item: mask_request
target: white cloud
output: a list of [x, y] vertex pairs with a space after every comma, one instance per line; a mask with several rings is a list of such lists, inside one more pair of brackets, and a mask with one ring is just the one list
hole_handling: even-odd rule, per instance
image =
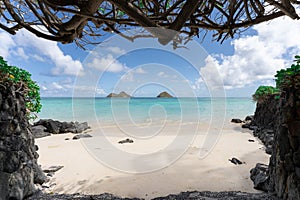
[[100, 58], [96, 57], [91, 61], [93, 62], [88, 63], [87, 66], [94, 68], [100, 71], [112, 72], [115, 73], [124, 71], [128, 69], [125, 64], [120, 63], [119, 61], [114, 58], [112, 54], [108, 54], [107, 56], [104, 56]]
[[107, 47], [107, 51], [108, 50], [113, 53], [115, 54], [122, 55], [120, 54], [125, 54], [126, 53], [124, 49], [122, 49], [119, 47]]
[[8, 33], [4, 32], [0, 32], [0, 39], [1, 43], [0, 48], [0, 55], [4, 57], [5, 61], [8, 56], [9, 58], [9, 54], [11, 53], [11, 48], [15, 47], [16, 45], [16, 44], [12, 38]]
[[101, 95], [107, 95], [107, 92], [103, 89], [101, 88], [97, 88], [96, 90], [96, 94]]
[[[29, 32], [23, 29], [19, 31], [15, 36], [10, 35], [5, 32], [0, 32], [0, 37], [1, 43], [0, 50], [0, 54], [6, 58], [8, 58], [10, 53], [19, 54], [17, 55], [26, 60], [32, 55], [33, 58], [42, 61], [48, 59], [53, 62], [55, 66], [52, 70], [52, 75], [75, 75], [83, 73], [83, 68], [81, 62], [77, 60], [73, 60], [73, 58], [69, 55], [65, 55], [62, 51], [58, 46], [57, 42], [50, 41], [40, 38]], [[37, 52], [36, 54], [32, 54], [32, 51]], [[28, 51], [31, 53], [27, 55]]]
[[[253, 29], [257, 31], [257, 35], [248, 36], [233, 40], [232, 44], [234, 47], [234, 54], [230, 56], [220, 55], [215, 56], [215, 58], [209, 57], [207, 58], [205, 67], [201, 69], [201, 74], [206, 73], [203, 77], [212, 83], [219, 84], [219, 78], [223, 78], [225, 89], [238, 88], [244, 87], [256, 81], [263, 81], [267, 83], [267, 80], [272, 80], [277, 70], [290, 66], [294, 55], [300, 52], [300, 25], [298, 21], [295, 21], [287, 17], [283, 18], [279, 18], [274, 20], [269, 23], [264, 23], [254, 26]], [[218, 77], [215, 73], [219, 73], [221, 75]]]
[[169, 78], [169, 74], [168, 76], [165, 72], [161, 71], [162, 72], [158, 72], [157, 75], [158, 76], [164, 78]]
[[25, 54], [25, 52], [23, 48], [19, 47], [16, 49], [16, 53], [15, 51], [16, 56], [18, 56], [24, 59], [24, 60], [28, 60], [29, 56]]
[[58, 83], [57, 82], [53, 82], [51, 85], [54, 89], [59, 90], [64, 89], [64, 87]]
[[143, 68], [139, 67], [139, 68], [134, 69], [134, 72], [138, 74], [146, 74], [147, 73]]

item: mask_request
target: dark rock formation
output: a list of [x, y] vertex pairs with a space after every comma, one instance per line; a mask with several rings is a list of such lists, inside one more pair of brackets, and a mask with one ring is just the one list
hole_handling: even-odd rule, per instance
[[36, 125], [38, 126], [31, 126], [31, 131], [33, 135], [34, 138], [40, 138], [44, 137], [52, 135], [51, 134], [51, 133], [46, 131], [47, 129], [47, 128], [41, 125]]
[[[211, 192], [205, 191], [203, 192], [193, 191], [191, 192], [183, 192], [179, 194], [169, 195], [165, 197], [157, 197], [152, 200], [224, 200], [228, 199], [233, 200], [280, 200], [270, 194], [264, 193], [247, 193], [235, 191], [225, 192]], [[28, 200], [38, 200], [36, 199], [43, 200], [143, 200], [138, 198], [123, 198], [115, 196], [111, 194], [106, 194], [108, 193], [97, 195], [93, 195], [71, 194], [47, 194], [39, 193], [34, 196], [27, 199]]]
[[267, 192], [268, 192], [269, 188], [269, 184], [268, 186], [269, 180], [268, 169], [268, 165], [263, 164], [259, 163], [257, 163], [255, 168], [251, 169], [250, 174], [251, 174], [250, 177], [254, 184], [254, 188], [260, 190]]
[[129, 98], [132, 97], [123, 91], [118, 94], [114, 93], [110, 93], [107, 97], [109, 98], [114, 97], [125, 98]]
[[[78, 122], [62, 122], [50, 119], [42, 119], [37, 122], [33, 124], [35, 125], [31, 128], [33, 129], [37, 129], [34, 127], [39, 126], [43, 126], [47, 129], [43, 131], [45, 131], [53, 134], [70, 133], [81, 133], [86, 130], [90, 128], [87, 122], [80, 123]], [[42, 135], [42, 133], [38, 133], [41, 135]]]
[[34, 183], [41, 183], [45, 181], [46, 177], [41, 170], [37, 163], [38, 154], [36, 152], [37, 148], [34, 144], [34, 140], [29, 128], [29, 124], [26, 115], [26, 111], [24, 98], [21, 94], [17, 92], [13, 84], [9, 82], [5, 82], [0, 84], [0, 161], [0, 200], [13, 199], [20, 200], [27, 196], [32, 195], [36, 190]]
[[[264, 186], [267, 183], [269, 192], [275, 192], [279, 198], [288, 199], [300, 199], [300, 86], [294, 86], [289, 88], [284, 89], [281, 93], [280, 99], [278, 101], [272, 96], [263, 103], [258, 103], [254, 119], [254, 123], [259, 127], [254, 131], [254, 135], [258, 136], [263, 141], [266, 146], [266, 151], [272, 154], [269, 165], [267, 175], [265, 178]], [[264, 191], [267, 188], [263, 187]]]
[[165, 91], [161, 93], [156, 97], [159, 98], [173, 98], [173, 96], [168, 93]]
[[244, 122], [240, 119], [235, 118], [230, 121], [233, 123], [240, 123]]

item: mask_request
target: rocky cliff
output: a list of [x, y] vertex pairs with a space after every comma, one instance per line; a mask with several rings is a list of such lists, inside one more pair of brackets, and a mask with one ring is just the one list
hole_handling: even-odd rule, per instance
[[0, 85], [0, 200], [11, 199], [19, 200], [34, 193], [36, 189], [34, 183], [42, 183], [47, 179], [37, 164], [38, 155], [36, 152], [38, 147], [34, 144], [34, 140], [29, 128], [28, 121], [26, 117], [26, 111], [24, 98], [10, 82], [2, 82]]
[[[283, 89], [279, 100], [275, 100], [275, 98], [271, 96], [267, 101], [257, 104], [254, 120], [259, 129], [264, 129], [265, 127], [273, 130], [274, 134], [274, 138], [272, 148], [272, 153], [269, 164], [266, 182], [268, 183], [264, 190], [271, 192], [275, 192], [279, 198], [288, 199], [300, 199], [300, 87], [293, 86], [289, 88]], [[266, 134], [262, 131], [258, 131], [257, 134]]]

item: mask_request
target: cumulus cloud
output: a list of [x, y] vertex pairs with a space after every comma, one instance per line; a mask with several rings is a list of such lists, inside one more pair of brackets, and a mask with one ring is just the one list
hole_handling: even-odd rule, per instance
[[[46, 59], [51, 61], [55, 66], [51, 69], [52, 75], [75, 75], [83, 73], [83, 67], [80, 61], [74, 59], [69, 55], [65, 55], [59, 47], [57, 42], [50, 41], [37, 37], [33, 34], [27, 31], [22, 29], [22, 30], [18, 31], [15, 36], [10, 35], [5, 32], [0, 32], [0, 37], [1, 43], [0, 50], [0, 54], [5, 57], [9, 57], [10, 52], [11, 53], [20, 57], [26, 60], [30, 57], [40, 61], [44, 61]], [[31, 54], [34, 50], [35, 54]]]
[[254, 82], [259, 81], [267, 83], [274, 78], [274, 75], [277, 70], [290, 66], [294, 55], [300, 52], [300, 34], [299, 36], [300, 29], [299, 22], [287, 17], [276, 19], [268, 23], [265, 23], [254, 26], [253, 28], [258, 33], [255, 35], [250, 35], [237, 39], [233, 40], [232, 44], [234, 48], [234, 55], [226, 56], [222, 54], [216, 55], [213, 57], [209, 56], [206, 60], [206, 65], [200, 70], [204, 78], [211, 83], [218, 85], [220, 84], [219, 78], [222, 78], [226, 89], [239, 88], [244, 87]]
[[122, 49], [119, 47], [107, 47], [107, 51], [108, 49], [111, 53], [118, 54], [118, 55], [125, 54], [126, 53], [124, 49]]
[[11, 49], [15, 47], [16, 45], [16, 44], [12, 38], [8, 33], [4, 32], [0, 32], [0, 39], [1, 43], [0, 48], [0, 55], [4, 57], [5, 58], [7, 58], [11, 52]]
[[112, 54], [108, 54], [108, 55], [100, 57], [96, 57], [92, 59], [93, 60], [86, 65], [89, 67], [91, 67], [100, 71], [103, 71], [116, 73], [124, 71], [128, 68], [127, 67], [125, 64], [121, 63], [117, 60], [114, 58]]

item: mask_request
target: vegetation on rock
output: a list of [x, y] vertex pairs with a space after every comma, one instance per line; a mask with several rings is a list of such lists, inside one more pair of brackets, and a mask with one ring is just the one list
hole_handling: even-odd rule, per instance
[[277, 94], [279, 93], [278, 89], [274, 87], [270, 86], [259, 86], [255, 93], [252, 96], [254, 101], [261, 102], [265, 101], [270, 95]]
[[35, 112], [36, 113], [40, 112], [42, 106], [40, 100], [39, 86], [31, 79], [31, 74], [27, 71], [19, 68], [15, 66], [12, 66], [8, 65], [6, 61], [0, 55], [0, 84], [6, 82], [12, 82], [13, 84], [16, 88], [16, 90], [24, 96], [26, 103], [26, 108], [28, 111], [28, 119], [32, 119], [36, 118]]
[[292, 64], [290, 68], [285, 69], [281, 69], [279, 72], [278, 70], [276, 76], [275, 74], [276, 88], [271, 86], [260, 86], [252, 96], [254, 101], [261, 102], [265, 100], [271, 95], [278, 94], [278, 95], [275, 95], [275, 99], [279, 99], [279, 94], [282, 89], [285, 88], [289, 88], [293, 86], [300, 86], [300, 56], [296, 55], [294, 60], [295, 64]]
[[295, 64], [292, 64], [290, 68], [284, 69], [279, 70], [281, 71], [277, 71], [277, 74], [275, 75], [276, 79], [276, 84], [277, 88], [281, 89], [284, 88], [288, 88], [292, 86], [293, 85], [300, 85], [300, 56], [298, 55], [296, 56], [295, 57], [295, 61], [294, 59]]

